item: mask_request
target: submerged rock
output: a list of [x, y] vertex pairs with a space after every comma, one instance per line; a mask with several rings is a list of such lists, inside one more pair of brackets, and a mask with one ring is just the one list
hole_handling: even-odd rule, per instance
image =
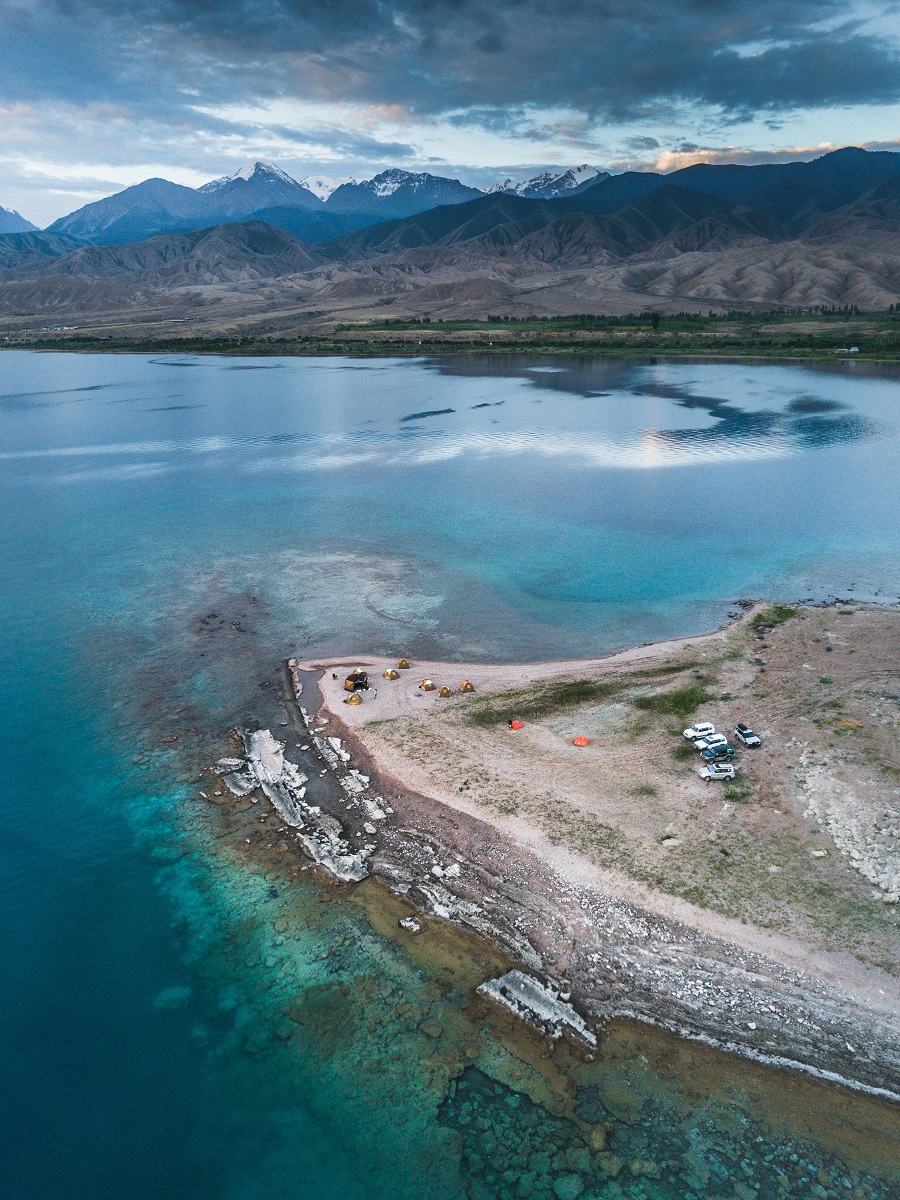
[[553, 1037], [568, 1033], [595, 1049], [598, 1041], [584, 1020], [572, 1005], [562, 1000], [559, 991], [518, 970], [513, 970], [498, 979], [486, 981], [478, 989], [479, 993], [489, 998], [533, 1026]]

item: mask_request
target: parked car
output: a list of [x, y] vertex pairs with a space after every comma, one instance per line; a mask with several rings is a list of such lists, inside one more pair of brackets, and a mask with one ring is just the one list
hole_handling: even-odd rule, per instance
[[700, 756], [707, 762], [722, 761], [733, 758], [735, 754], [735, 747], [726, 743], [727, 744], [712, 747], [702, 751]]
[[719, 746], [728, 744], [728, 738], [723, 734], [719, 733], [715, 733], [708, 736], [694, 740], [694, 744], [695, 748], [701, 751]]
[[735, 769], [733, 765], [729, 763], [711, 763], [700, 768], [698, 772], [699, 776], [707, 783], [717, 780], [730, 780], [735, 778]]
[[689, 740], [693, 740], [711, 735], [716, 732], [715, 727], [711, 722], [701, 722], [693, 725], [684, 731], [683, 736]]
[[758, 747], [762, 745], [760, 737], [745, 723], [740, 722], [733, 727], [734, 736], [744, 745], [748, 747]]

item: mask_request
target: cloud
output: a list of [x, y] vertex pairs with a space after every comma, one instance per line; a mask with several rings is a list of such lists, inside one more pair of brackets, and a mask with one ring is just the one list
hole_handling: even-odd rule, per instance
[[[662, 150], [650, 165], [650, 170], [667, 173], [702, 163], [715, 165], [726, 164], [755, 165], [801, 161], [809, 161], [843, 147], [827, 141], [814, 146], [802, 145], [769, 150], [761, 150], [737, 147], [705, 147], [693, 145], [683, 145], [674, 150]], [[889, 141], [852, 143], [857, 147], [868, 150], [900, 151], [900, 138]], [[633, 166], [637, 164], [631, 159], [626, 165]], [[616, 164], [624, 167], [626, 163]]]
[[0, 78], [0, 169], [25, 197], [35, 181], [66, 177], [63, 164], [79, 164], [85, 180], [72, 180], [70, 196], [94, 196], [156, 173], [193, 185], [253, 156], [319, 171], [338, 161], [351, 173], [365, 173], [367, 164], [449, 167], [524, 160], [610, 163], [604, 147], [621, 145], [619, 159], [646, 167], [663, 146], [681, 146], [672, 155], [745, 153], [709, 147], [722, 129], [755, 120], [777, 130], [792, 113], [890, 105], [900, 99], [896, 19], [875, 0], [794, 0], [654, 0], [418, 0], [128, 0], [7, 0], [0, 10], [4, 66]]
[[421, 114], [473, 107], [566, 104], [605, 119], [634, 119], [662, 107], [698, 102], [741, 113], [838, 103], [889, 103], [900, 97], [897, 49], [880, 31], [872, 33], [837, 0], [764, 0], [752, 6], [738, 0], [647, 0], [638, 6], [615, 0], [272, 0], [133, 0], [20, 0], [5, 9], [3, 94], [16, 100], [56, 98], [69, 103], [108, 102], [127, 108], [149, 104], [157, 117], [178, 124], [191, 112], [193, 91], [209, 106], [239, 97], [299, 96], [332, 102], [395, 103]]

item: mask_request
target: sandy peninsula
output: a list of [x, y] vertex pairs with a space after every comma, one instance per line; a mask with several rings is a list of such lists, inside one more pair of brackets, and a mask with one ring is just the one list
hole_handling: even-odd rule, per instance
[[[320, 674], [319, 732], [341, 740], [392, 810], [367, 848], [370, 868], [427, 914], [466, 925], [499, 943], [516, 963], [553, 983], [595, 1024], [617, 1016], [633, 1017], [767, 1061], [900, 1098], [900, 754], [899, 609], [864, 605], [792, 608], [756, 606], [734, 625], [707, 635], [638, 647], [602, 659], [517, 665], [414, 662], [393, 681], [382, 675], [398, 662], [371, 656], [297, 665]], [[685, 726], [702, 717], [726, 732], [743, 719], [763, 737], [762, 749], [739, 751], [734, 784], [704, 784], [696, 774], [700, 759], [681, 735]], [[357, 665], [368, 671], [373, 686], [358, 706], [347, 705], [343, 678]], [[419, 686], [425, 678], [452, 691], [448, 697]], [[475, 692], [458, 692], [466, 678]]]

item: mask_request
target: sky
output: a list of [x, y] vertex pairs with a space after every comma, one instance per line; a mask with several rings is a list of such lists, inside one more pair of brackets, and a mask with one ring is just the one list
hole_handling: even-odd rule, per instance
[[368, 177], [389, 166], [450, 176], [476, 186], [584, 163], [607, 169], [673, 170], [697, 161], [750, 163], [811, 158], [844, 144], [900, 151], [900, 3], [875, 0], [465, 0], [0, 0], [0, 205], [16, 209], [40, 227], [86, 203], [156, 175], [193, 187], [257, 159], [273, 161], [294, 176]]

